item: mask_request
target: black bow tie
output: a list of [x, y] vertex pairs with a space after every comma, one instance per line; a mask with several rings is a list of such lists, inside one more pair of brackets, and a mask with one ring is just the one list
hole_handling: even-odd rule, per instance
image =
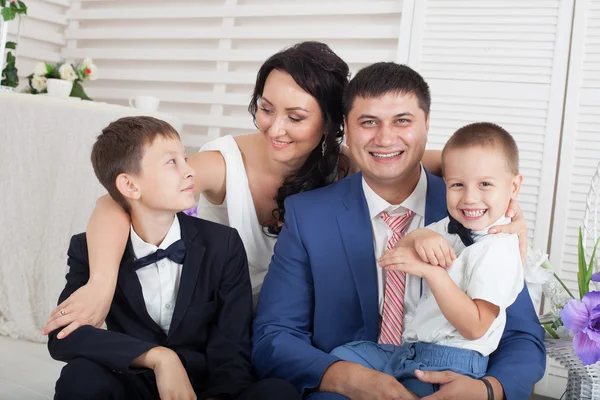
[[465, 246], [469, 246], [475, 243], [472, 234], [472, 230], [465, 227], [458, 221], [449, 214], [450, 221], [448, 225], [448, 232], [452, 234], [458, 234], [461, 240]]
[[186, 248], [184, 242], [180, 239], [175, 242], [169, 246], [166, 250], [158, 249], [156, 252], [142, 258], [134, 260], [134, 270], [137, 270], [148, 265], [155, 263], [162, 259], [167, 258], [178, 264], [182, 264], [185, 257], [186, 252]]

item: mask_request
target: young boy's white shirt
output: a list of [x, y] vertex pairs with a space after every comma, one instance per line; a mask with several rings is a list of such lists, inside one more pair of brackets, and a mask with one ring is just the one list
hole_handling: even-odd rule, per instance
[[[177, 298], [183, 265], [175, 262], [166, 257], [156, 262], [141, 268], [136, 271], [142, 290], [143, 298], [149, 315], [161, 328], [165, 334], [168, 334], [172, 319]], [[175, 216], [172, 224], [167, 234], [159, 246], [147, 243], [137, 235], [132, 224], [130, 228], [130, 235], [132, 246], [136, 259], [144, 257], [156, 252], [159, 248], [165, 250], [172, 244], [181, 239], [181, 230], [178, 218]]]
[[518, 238], [516, 234], [488, 234], [488, 229], [492, 226], [511, 223], [508, 217], [502, 217], [495, 223], [480, 231], [473, 231], [474, 244], [468, 247], [464, 245], [458, 235], [448, 233], [449, 217], [426, 227], [443, 236], [455, 251], [457, 258], [447, 271], [452, 280], [472, 299], [481, 299], [496, 305], [500, 308], [499, 314], [485, 334], [477, 340], [467, 340], [448, 321], [442, 313], [427, 283], [423, 279], [423, 294], [416, 308], [405, 316], [403, 342], [425, 342], [477, 351], [485, 356], [493, 352], [499, 344], [506, 322], [506, 309], [514, 302], [524, 286], [524, 275], [519, 248]]

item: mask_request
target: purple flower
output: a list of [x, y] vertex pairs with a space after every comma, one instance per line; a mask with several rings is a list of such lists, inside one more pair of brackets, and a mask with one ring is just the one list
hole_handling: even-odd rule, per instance
[[188, 215], [193, 217], [197, 217], [198, 215], [197, 205], [187, 210], [184, 210], [183, 212]]
[[600, 272], [595, 272], [597, 273], [592, 274], [591, 280], [594, 282], [600, 282]]
[[574, 336], [573, 344], [575, 353], [581, 360], [584, 365], [589, 365], [594, 364], [600, 360], [600, 291], [592, 291], [583, 296], [582, 301], [570, 300], [560, 312], [560, 316], [565, 326]]

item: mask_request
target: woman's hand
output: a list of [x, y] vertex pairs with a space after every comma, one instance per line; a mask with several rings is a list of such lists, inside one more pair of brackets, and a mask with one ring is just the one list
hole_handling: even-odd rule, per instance
[[57, 336], [58, 340], [66, 337], [81, 326], [86, 325], [91, 325], [97, 327], [101, 327], [109, 311], [113, 299], [115, 284], [111, 285], [112, 291], [108, 286], [97, 283], [88, 282], [87, 284], [79, 288], [53, 310], [42, 332], [46, 336], [58, 328], [65, 327]]

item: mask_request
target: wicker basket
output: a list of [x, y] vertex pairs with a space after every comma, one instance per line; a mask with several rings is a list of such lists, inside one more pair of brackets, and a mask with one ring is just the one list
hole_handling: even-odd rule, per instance
[[572, 338], [567, 338], [563, 339], [546, 339], [547, 354], [562, 365], [568, 369], [568, 380], [566, 392], [563, 398], [569, 400], [600, 399], [600, 362], [590, 366], [583, 366], [581, 360], [574, 354]]

